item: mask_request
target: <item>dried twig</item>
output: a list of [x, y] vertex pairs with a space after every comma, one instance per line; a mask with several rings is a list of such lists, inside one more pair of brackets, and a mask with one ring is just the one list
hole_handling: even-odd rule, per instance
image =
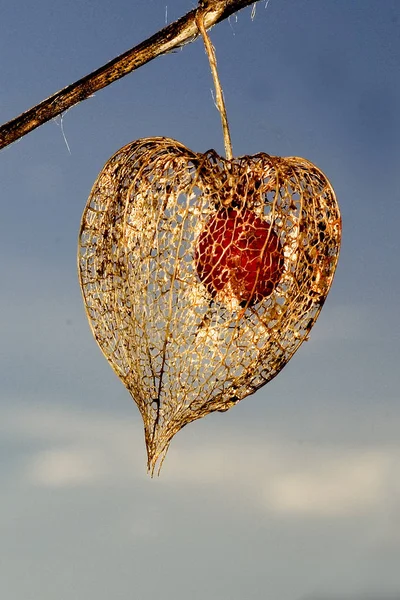
[[59, 115], [69, 108], [86, 99], [94, 93], [110, 84], [157, 57], [194, 40], [198, 35], [198, 28], [195, 20], [199, 13], [204, 14], [204, 25], [207, 29], [245, 7], [259, 0], [200, 0], [198, 10], [193, 10], [138, 45], [76, 82], [71, 84], [25, 112], [0, 127], [0, 149], [5, 147], [41, 125]]

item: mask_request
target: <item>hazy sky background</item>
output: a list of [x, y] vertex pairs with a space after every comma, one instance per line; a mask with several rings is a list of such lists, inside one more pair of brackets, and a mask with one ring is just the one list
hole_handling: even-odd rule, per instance
[[[195, 151], [223, 150], [218, 115], [211, 96], [211, 77], [201, 41], [159, 58], [64, 114], [62, 125], [71, 154], [63, 138], [59, 117], [1, 152], [0, 292], [0, 597], [9, 600], [188, 600], [301, 600], [346, 597], [400, 593], [400, 380], [399, 326], [400, 0], [272, 0], [258, 3], [254, 21], [249, 8], [214, 28], [210, 34], [216, 47], [236, 155], [258, 153], [305, 156], [325, 171], [335, 188], [343, 215], [343, 243], [339, 266], [330, 295], [310, 338], [275, 380], [226, 414], [215, 414], [188, 426], [174, 438], [159, 480], [148, 478], [140, 414], [102, 356], [87, 325], [76, 275], [76, 243], [81, 215], [93, 182], [106, 160], [120, 147], [136, 138], [162, 135], [176, 138]], [[0, 122], [4, 122], [149, 36], [196, 6], [191, 0], [42, 0], [38, 2], [4, 0], [0, 11]]]

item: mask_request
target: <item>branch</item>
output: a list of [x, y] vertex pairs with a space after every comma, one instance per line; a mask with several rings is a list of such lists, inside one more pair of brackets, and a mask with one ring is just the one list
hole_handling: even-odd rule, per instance
[[199, 0], [199, 8], [188, 13], [135, 47], [122, 54], [98, 69], [66, 87], [0, 127], [0, 150], [41, 125], [61, 114], [66, 110], [91, 96], [99, 90], [107, 86], [157, 57], [194, 40], [199, 34], [196, 22], [196, 16], [200, 11], [203, 16], [205, 29], [207, 29], [245, 7], [259, 0]]

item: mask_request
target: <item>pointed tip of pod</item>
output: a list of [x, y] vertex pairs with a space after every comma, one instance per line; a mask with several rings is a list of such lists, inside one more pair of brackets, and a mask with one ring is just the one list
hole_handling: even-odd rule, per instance
[[147, 472], [153, 479], [155, 475], [159, 477], [161, 470], [162, 466], [169, 448], [169, 441], [163, 445], [154, 443], [150, 444], [146, 443], [147, 457]]

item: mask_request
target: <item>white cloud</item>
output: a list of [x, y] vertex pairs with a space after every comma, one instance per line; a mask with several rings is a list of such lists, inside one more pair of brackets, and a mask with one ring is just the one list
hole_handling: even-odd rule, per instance
[[[238, 498], [244, 495], [248, 501], [253, 501], [253, 507], [265, 512], [290, 516], [327, 518], [365, 514], [390, 499], [393, 488], [393, 478], [400, 482], [396, 466], [400, 458], [400, 447], [371, 449], [338, 447], [332, 446], [325, 448], [320, 445], [300, 445], [278, 439], [261, 444], [245, 438], [228, 442], [224, 439], [221, 444], [212, 446], [203, 445], [202, 449], [192, 449], [184, 454], [171, 453], [173, 458], [168, 466], [167, 478], [178, 483], [189, 482], [194, 485], [231, 486]], [[243, 457], [239, 457], [242, 448]]]
[[143, 446], [143, 435], [138, 417], [130, 422], [108, 414], [92, 414], [79, 411], [41, 405], [34, 401], [30, 404], [35, 408], [25, 407], [17, 410], [3, 409], [0, 415], [0, 434], [22, 442], [30, 441], [39, 442], [40, 450], [31, 452], [19, 475], [25, 481], [38, 486], [65, 487], [84, 485], [98, 485], [113, 481], [123, 481], [127, 472], [140, 476], [145, 477], [145, 454]]
[[104, 479], [104, 469], [101, 457], [97, 456], [93, 449], [76, 448], [62, 448], [52, 449], [42, 452], [36, 454], [28, 464], [26, 472], [27, 479], [37, 486], [54, 487], [58, 488], [63, 487], [73, 487], [95, 483]]
[[297, 470], [289, 465], [267, 483], [264, 488], [264, 495], [267, 506], [276, 512], [302, 515], [323, 516], [328, 516], [359, 514], [369, 510], [383, 500], [387, 491], [387, 483], [390, 479], [390, 469], [391, 457], [383, 451], [358, 451], [330, 452], [331, 456], [318, 456], [308, 465], [303, 463]]
[[[264, 440], [245, 434], [238, 436], [236, 431], [231, 434], [224, 428], [206, 432], [207, 439], [184, 436], [178, 441], [174, 440], [161, 473], [159, 484], [203, 490], [208, 489], [214, 493], [229, 490], [237, 497], [243, 510], [256, 510], [261, 513], [316, 518], [342, 517], [371, 512], [392, 500], [394, 487], [400, 488], [400, 477], [397, 467], [400, 457], [400, 446], [370, 448], [297, 444], [280, 438]], [[112, 484], [124, 487], [128, 473], [131, 479], [146, 479], [146, 461], [141, 423], [139, 416], [131, 421], [106, 414], [92, 414], [45, 406], [27, 410], [2, 410], [0, 428], [15, 439], [40, 441], [40, 450], [30, 453], [20, 473], [22, 479], [32, 485], [48, 487], [64, 487]]]

